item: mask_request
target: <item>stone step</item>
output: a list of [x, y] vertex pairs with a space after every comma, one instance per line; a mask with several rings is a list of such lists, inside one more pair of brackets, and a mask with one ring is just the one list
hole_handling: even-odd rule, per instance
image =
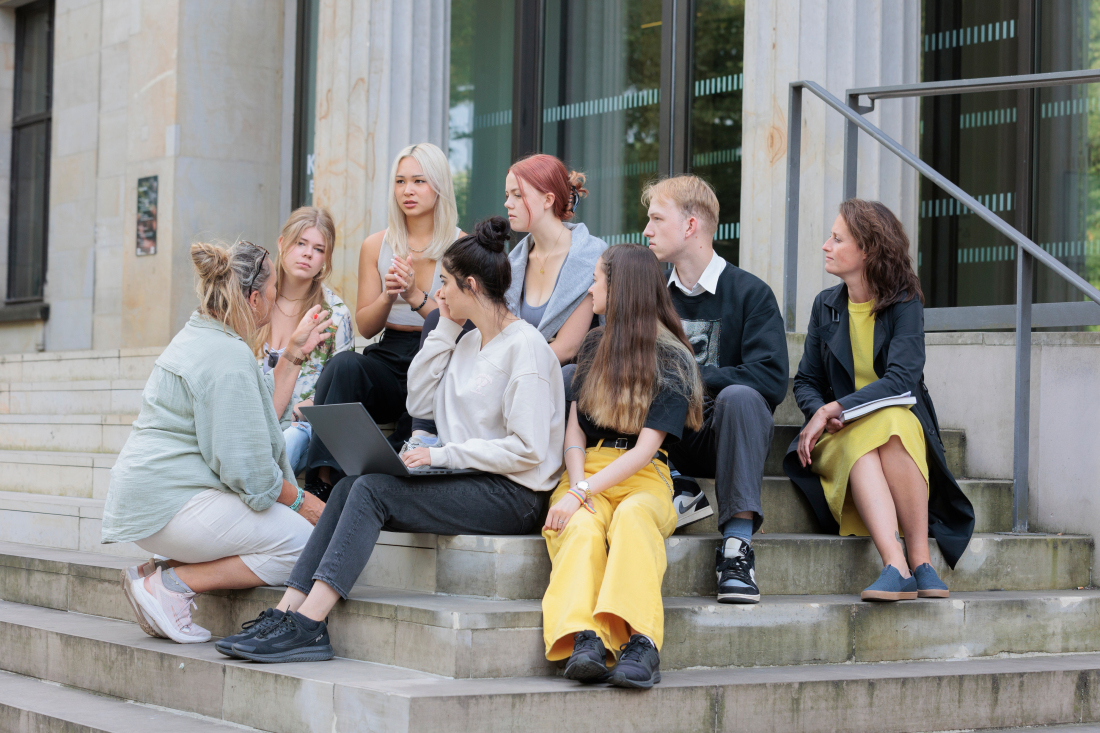
[[0, 413], [9, 414], [47, 415], [106, 414], [137, 414], [141, 408], [142, 393], [146, 379], [134, 380], [75, 380], [63, 382], [33, 382], [0, 384]]
[[144, 384], [152, 371], [155, 362], [163, 349], [159, 347], [143, 347], [113, 350], [91, 351], [58, 351], [42, 353], [15, 354], [0, 356], [0, 382], [6, 383], [95, 381], [137, 380]]
[[244, 727], [210, 719], [151, 707], [9, 673], [0, 672], [0, 730], [15, 733], [147, 733], [231, 733], [258, 729]]
[[[542, 536], [452, 536], [383, 532], [359, 583], [380, 587], [504, 599], [540, 599], [549, 579], [550, 563]], [[935, 541], [930, 541], [933, 565], [953, 590], [1048, 590], [1088, 586], [1091, 580], [1090, 561], [1092, 538], [1077, 535], [976, 533], [954, 571], [945, 566]], [[757, 579], [763, 594], [855, 594], [874, 580], [882, 569], [871, 539], [809, 533], [766, 533], [754, 535]], [[0, 492], [0, 537], [8, 541], [53, 548], [140, 557], [147, 554], [131, 544], [100, 545], [103, 500]], [[668, 564], [662, 593], [667, 596], [710, 596], [715, 594], [714, 553], [718, 538], [717, 534], [672, 535], [666, 542]]]
[[116, 459], [116, 454], [45, 451], [0, 450], [0, 498], [6, 492], [15, 492], [46, 496], [81, 498], [102, 500], [106, 498], [110, 479], [110, 471]]
[[[854, 595], [763, 596], [760, 605], [718, 605], [713, 598], [665, 598], [664, 669], [965, 658], [1003, 654], [1090, 652], [1100, 650], [1100, 590], [957, 592], [949, 599], [928, 599], [885, 606], [863, 603]], [[330, 614], [333, 645], [341, 656], [453, 677], [508, 677], [555, 673], [557, 666], [544, 660], [541, 601], [504, 601], [357, 586], [350, 599]], [[6, 542], [0, 546], [0, 599], [133, 622], [133, 613], [119, 588], [119, 571], [132, 560], [18, 547]], [[237, 632], [240, 624], [278, 602], [283, 589], [263, 588], [249, 591], [209, 593], [199, 599], [195, 620], [219, 637]]]
[[21, 675], [279, 733], [304, 731], [575, 730], [625, 731], [710, 730], [820, 731], [857, 730], [870, 733], [1100, 722], [1100, 704], [1086, 692], [1100, 683], [1100, 654], [1079, 654], [876, 664], [808, 665], [746, 669], [668, 671], [651, 691], [642, 693], [599, 685], [586, 687], [552, 676], [457, 680], [381, 665], [338, 658], [321, 664], [260, 665], [226, 659], [208, 644], [182, 645], [145, 636], [134, 624], [4, 602], [0, 604], [0, 667]]
[[75, 453], [100, 453], [117, 454], [122, 448], [130, 432], [136, 414], [124, 414], [52, 415], [0, 414], [0, 450], [37, 451], [53, 451]]
[[[764, 522], [761, 528], [764, 533], [813, 533], [821, 531], [815, 516], [803, 494], [788, 478], [781, 476], [765, 476], [761, 493]], [[975, 532], [995, 532], [1011, 530], [1012, 504], [1012, 482], [1008, 480], [978, 479], [958, 479], [960, 486], [975, 508]], [[718, 506], [715, 496], [713, 480], [698, 480], [714, 510], [713, 515], [679, 529], [677, 534], [708, 534], [718, 532]], [[0, 475], [0, 488], [4, 478]]]

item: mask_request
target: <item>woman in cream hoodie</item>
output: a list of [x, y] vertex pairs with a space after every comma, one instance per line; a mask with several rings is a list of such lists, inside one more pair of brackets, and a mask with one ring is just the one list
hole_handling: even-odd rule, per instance
[[[346, 477], [334, 487], [324, 512], [287, 583], [288, 589], [277, 607], [266, 611], [240, 634], [218, 642], [217, 648], [227, 655], [262, 662], [317, 661], [334, 656], [324, 620], [340, 598], [346, 598], [367, 563], [383, 526], [397, 531], [445, 534], [531, 534], [541, 526], [547, 493], [555, 488], [560, 477], [566, 413], [561, 368], [553, 351], [536, 328], [509, 312], [505, 300], [512, 273], [504, 248], [509, 226], [501, 217], [477, 224], [475, 234], [458, 239], [443, 255], [439, 292], [440, 322], [409, 367], [407, 410], [414, 416], [436, 420], [441, 445], [411, 449], [401, 456], [408, 467], [474, 468], [484, 473], [405, 477], [378, 474]], [[463, 323], [468, 319], [477, 327], [458, 342]]]

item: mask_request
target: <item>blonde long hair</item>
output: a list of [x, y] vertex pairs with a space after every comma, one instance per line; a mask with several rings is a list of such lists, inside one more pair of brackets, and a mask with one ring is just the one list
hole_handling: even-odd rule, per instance
[[[437, 199], [433, 214], [434, 225], [431, 243], [422, 256], [433, 261], [438, 260], [455, 239], [458, 217], [452, 178], [447, 158], [441, 149], [430, 143], [419, 143], [404, 148], [396, 157], [391, 168], [390, 185], [393, 186], [401, 160], [409, 156], [418, 162], [429, 184], [437, 195]], [[395, 255], [401, 257], [408, 257], [408, 229], [405, 215], [399, 206], [391, 188], [388, 209], [388, 228], [386, 239]]]
[[246, 292], [246, 285], [256, 272], [257, 266], [266, 253], [264, 249], [248, 242], [238, 242], [227, 249], [211, 243], [196, 243], [191, 246], [190, 253], [197, 275], [196, 290], [199, 301], [198, 312], [202, 315], [220, 322], [248, 342], [256, 329], [256, 318], [248, 300], [251, 291], [264, 291], [272, 271], [270, 258], [266, 258], [251, 284], [250, 292]]
[[[324, 260], [320, 272], [314, 277], [306, 296], [300, 302], [296, 318], [299, 322], [313, 306], [325, 304], [323, 286], [332, 271], [332, 259], [335, 241], [335, 226], [330, 213], [324, 208], [304, 206], [292, 212], [282, 227], [277, 261], [276, 280], [277, 292], [282, 292], [286, 275], [284, 263], [287, 252], [299, 242], [305, 230], [312, 227], [317, 228], [325, 244]], [[263, 344], [270, 342], [271, 332], [270, 322], [258, 330], [252, 344], [256, 355], [262, 356]]]

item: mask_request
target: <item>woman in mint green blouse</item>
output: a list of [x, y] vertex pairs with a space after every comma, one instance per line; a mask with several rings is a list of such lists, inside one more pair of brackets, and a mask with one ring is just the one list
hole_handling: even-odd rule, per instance
[[290, 410], [290, 398], [303, 358], [325, 338], [330, 321], [319, 315], [320, 306], [310, 310], [292, 335], [283, 360], [264, 377], [247, 342], [269, 319], [275, 298], [273, 267], [265, 249], [243, 242], [227, 250], [208, 244], [193, 244], [191, 254], [198, 276], [199, 307], [157, 360], [143, 393], [141, 411], [113, 468], [103, 516], [102, 543], [131, 542], [168, 562], [150, 562], [123, 571], [123, 588], [143, 629], [153, 636], [165, 636], [182, 643], [207, 641], [211, 634], [191, 621], [192, 598], [199, 593], [216, 589], [236, 589], [283, 584], [325, 505], [298, 488], [288, 461], [279, 417]]

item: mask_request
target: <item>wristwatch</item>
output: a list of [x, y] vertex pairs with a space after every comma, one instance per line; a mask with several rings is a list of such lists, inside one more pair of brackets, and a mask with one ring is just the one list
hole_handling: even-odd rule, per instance
[[580, 481], [576, 482], [576, 488], [584, 492], [585, 502], [588, 502], [591, 498], [591, 494], [589, 482], [585, 480]]
[[305, 359], [304, 355], [299, 357], [295, 357], [290, 354], [289, 350], [283, 352], [282, 357], [288, 360], [288, 361], [296, 366], [300, 366], [304, 363]]

